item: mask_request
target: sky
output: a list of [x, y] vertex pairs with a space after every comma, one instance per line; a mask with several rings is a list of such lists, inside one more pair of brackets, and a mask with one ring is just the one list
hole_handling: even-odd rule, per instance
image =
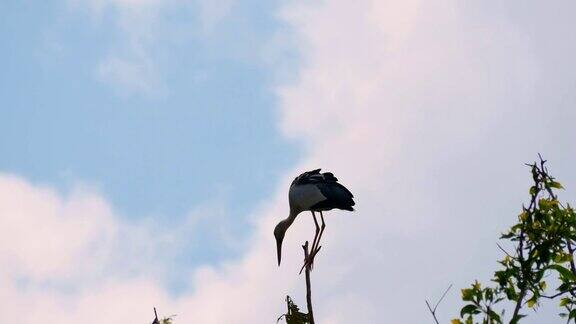
[[[308, 214], [302, 214], [286, 236], [282, 267], [276, 266], [273, 226], [288, 215], [287, 191], [290, 181], [302, 171], [320, 167], [333, 172], [356, 195], [356, 212], [331, 211], [326, 217], [327, 227], [312, 276], [316, 318], [319, 323], [432, 323], [423, 300], [438, 298], [450, 283], [455, 286], [438, 310], [443, 323], [456, 316], [461, 306], [458, 290], [477, 279], [489, 281], [501, 253], [496, 245], [500, 232], [513, 222], [528, 194], [530, 175], [523, 163], [535, 161], [539, 152], [549, 161], [551, 171], [566, 188], [560, 198], [571, 203], [576, 200], [575, 149], [576, 31], [573, 2], [524, 1], [521, 6], [505, 1], [346, 1], [73, 0], [0, 2], [0, 212], [0, 304], [0, 322], [43, 323], [149, 323], [154, 305], [163, 315], [177, 314], [175, 323], [271, 323], [285, 310], [284, 298], [288, 294], [304, 308], [305, 303], [300, 244], [313, 236], [313, 223]], [[546, 303], [526, 323], [549, 322], [559, 309]]]

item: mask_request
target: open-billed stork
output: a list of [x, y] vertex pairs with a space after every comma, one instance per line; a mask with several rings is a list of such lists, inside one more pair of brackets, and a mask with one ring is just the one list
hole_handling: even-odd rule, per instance
[[[274, 230], [277, 246], [278, 266], [281, 262], [282, 243], [286, 232], [300, 213], [306, 211], [311, 211], [316, 227], [316, 232], [311, 249], [310, 255], [311, 259], [319, 250], [318, 246], [325, 227], [325, 223], [322, 212], [333, 209], [338, 209], [352, 211], [355, 204], [352, 193], [348, 189], [338, 182], [338, 180], [331, 172], [320, 173], [321, 169], [305, 172], [295, 178], [290, 187], [289, 192], [289, 205], [290, 209], [289, 216], [277, 224]], [[319, 212], [322, 220], [322, 227], [320, 231], [316, 217], [315, 212]]]

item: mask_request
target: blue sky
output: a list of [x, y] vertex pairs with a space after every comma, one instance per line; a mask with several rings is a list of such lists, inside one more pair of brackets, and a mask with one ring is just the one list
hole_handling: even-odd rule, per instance
[[[277, 3], [272, 2], [235, 6], [231, 17], [224, 17], [208, 35], [201, 35], [194, 8], [168, 8], [160, 13], [155, 26], [169, 35], [154, 40], [146, 49], [156, 73], [153, 89], [136, 92], [102, 80], [96, 72], [99, 64], [110, 53], [131, 56], [124, 43], [126, 39], [115, 18], [119, 13], [113, 8], [106, 8], [96, 18], [85, 8], [77, 8], [66, 2], [23, 1], [1, 3], [2, 18], [0, 33], [3, 43], [0, 57], [3, 67], [0, 83], [2, 107], [0, 150], [0, 169], [65, 190], [77, 182], [93, 184], [127, 217], [152, 216], [169, 218], [182, 217], [195, 205], [215, 197], [230, 210], [231, 217], [243, 217], [277, 184], [278, 175], [297, 160], [298, 148], [277, 133], [277, 105], [271, 89], [276, 77], [256, 49], [263, 48], [283, 28], [273, 15]], [[285, 64], [290, 63], [290, 53], [277, 53], [286, 56]]]

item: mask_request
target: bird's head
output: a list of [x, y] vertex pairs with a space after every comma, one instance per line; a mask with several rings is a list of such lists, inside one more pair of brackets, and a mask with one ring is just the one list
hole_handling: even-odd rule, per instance
[[276, 226], [274, 230], [274, 235], [276, 240], [277, 250], [278, 266], [280, 266], [281, 260], [282, 243], [285, 236], [285, 234], [289, 225], [286, 221], [280, 221]]

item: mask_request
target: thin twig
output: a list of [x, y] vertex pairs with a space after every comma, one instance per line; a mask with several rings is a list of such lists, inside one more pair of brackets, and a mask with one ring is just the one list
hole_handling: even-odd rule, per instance
[[155, 306], [154, 308], [155, 318], [152, 324], [160, 324], [160, 321], [159, 323], [157, 312]]
[[562, 291], [560, 292], [555, 294], [551, 296], [545, 295], [540, 295], [540, 297], [548, 299], [555, 299], [555, 298], [560, 296], [566, 293], [568, 293], [571, 291]]
[[433, 317], [434, 321], [435, 319], [436, 324], [439, 324], [439, 322], [437, 318], [436, 317], [435, 312], [431, 307], [427, 300], [425, 301], [428, 308]]
[[453, 284], [450, 284], [446, 290], [444, 292], [440, 298], [436, 303], [433, 309], [430, 304], [427, 300], [425, 300], [426, 304], [436, 323], [439, 324], [439, 322], [436, 316], [436, 312], [437, 308], [442, 301], [445, 297], [450, 289], [452, 288]]
[[500, 250], [504, 252], [508, 257], [513, 258], [515, 258], [509, 254], [504, 248], [497, 243], [496, 244]]

